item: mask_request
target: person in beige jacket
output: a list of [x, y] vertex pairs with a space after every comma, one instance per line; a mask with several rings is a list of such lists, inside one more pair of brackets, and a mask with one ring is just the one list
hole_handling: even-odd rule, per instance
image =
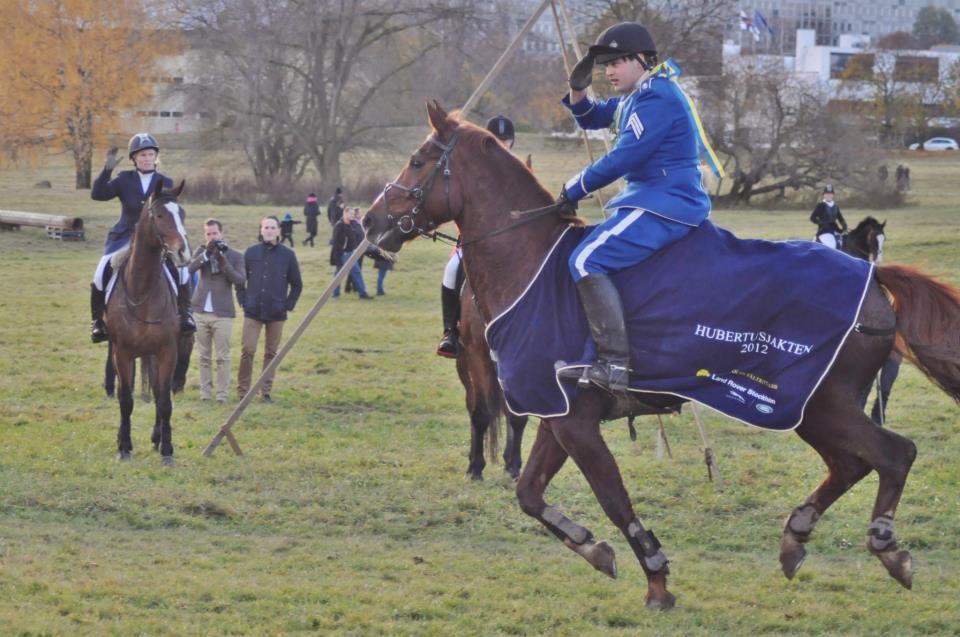
[[192, 308], [197, 325], [196, 342], [199, 354], [201, 400], [210, 400], [213, 392], [212, 356], [214, 352], [217, 367], [216, 398], [217, 402], [225, 402], [228, 396], [230, 379], [230, 339], [235, 311], [233, 288], [243, 289], [246, 281], [243, 254], [226, 246], [221, 221], [210, 217], [205, 223], [205, 244], [197, 249], [189, 265], [189, 273], [199, 272], [199, 282], [192, 297]]

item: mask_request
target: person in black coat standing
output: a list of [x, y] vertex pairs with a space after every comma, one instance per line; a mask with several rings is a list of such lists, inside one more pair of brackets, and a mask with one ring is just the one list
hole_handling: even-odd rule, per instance
[[335, 226], [337, 222], [339, 222], [344, 213], [343, 193], [341, 188], [337, 186], [335, 193], [329, 200], [327, 208], [327, 214], [328, 220], [331, 226]]
[[306, 229], [308, 236], [303, 240], [302, 245], [309, 243], [312, 248], [314, 245], [314, 239], [318, 231], [317, 219], [320, 213], [320, 210], [317, 197], [315, 193], [309, 193], [304, 206], [303, 213], [306, 219]]
[[[354, 251], [363, 239], [363, 235], [355, 231], [352, 224], [357, 209], [347, 208], [344, 212], [341, 220], [334, 226], [331, 250], [330, 261], [337, 271]], [[368, 300], [374, 298], [367, 293], [360, 269], [358, 264], [354, 264], [349, 275], [361, 299]], [[336, 298], [340, 296], [340, 289], [338, 285], [334, 290], [332, 296]]]
[[[243, 297], [244, 320], [242, 334], [242, 350], [238, 378], [238, 396], [241, 400], [250, 389], [253, 364], [261, 329], [266, 333], [263, 369], [267, 368], [277, 353], [282, 335], [283, 326], [288, 312], [293, 311], [303, 287], [299, 265], [294, 251], [278, 243], [280, 231], [278, 219], [272, 215], [261, 219], [260, 230], [261, 241], [247, 249], [244, 255], [247, 282]], [[261, 390], [264, 401], [270, 402], [273, 383], [273, 373], [266, 380]]]

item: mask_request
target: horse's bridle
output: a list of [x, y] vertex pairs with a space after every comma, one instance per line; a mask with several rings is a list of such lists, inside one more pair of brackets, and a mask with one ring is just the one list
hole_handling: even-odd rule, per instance
[[398, 217], [388, 213], [386, 218], [389, 227], [398, 229], [404, 234], [414, 233], [436, 240], [441, 239], [460, 247], [495, 236], [536, 220], [545, 215], [554, 213], [558, 207], [556, 203], [533, 209], [514, 213], [520, 220], [463, 243], [459, 237], [453, 237], [436, 230], [438, 224], [428, 220], [425, 230], [417, 225], [417, 216], [423, 209], [427, 195], [441, 170], [444, 177], [444, 187], [448, 216], [454, 219], [450, 198], [450, 156], [459, 138], [460, 129], [456, 128], [448, 144], [444, 144], [433, 135], [427, 140], [442, 150], [442, 154], [422, 186], [407, 187], [394, 181], [386, 184], [383, 191], [385, 206], [388, 192], [393, 187], [412, 196], [416, 202], [415, 206], [408, 212]]
[[[148, 210], [148, 215], [151, 225], [151, 229], [159, 240], [161, 245], [161, 262], [172, 252], [167, 243], [162, 233], [157, 225], [156, 218], [156, 214], [154, 211], [154, 206], [163, 203], [165, 199], [159, 198], [152, 201]], [[168, 201], [174, 201], [172, 198]], [[179, 214], [179, 211], [175, 214]]]
[[422, 186], [418, 185], [407, 187], [395, 181], [386, 184], [383, 191], [384, 203], [387, 204], [387, 197], [389, 190], [394, 188], [403, 191], [414, 198], [415, 204], [411, 210], [398, 217], [388, 214], [387, 222], [390, 227], [395, 227], [405, 234], [413, 232], [436, 239], [437, 235], [435, 231], [437, 224], [431, 220], [427, 222], [426, 229], [417, 226], [417, 217], [423, 210], [426, 198], [432, 187], [438, 175], [442, 172], [444, 179], [444, 190], [446, 199], [448, 215], [453, 218], [450, 196], [450, 156], [459, 139], [460, 129], [456, 128], [449, 142], [445, 144], [434, 135], [427, 139], [430, 143], [440, 148], [442, 152], [433, 169]]

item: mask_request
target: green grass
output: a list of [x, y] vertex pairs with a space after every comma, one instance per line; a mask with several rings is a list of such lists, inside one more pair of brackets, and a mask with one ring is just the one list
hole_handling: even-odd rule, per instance
[[[888, 414], [894, 429], [914, 439], [920, 450], [899, 510], [898, 535], [915, 556], [915, 590], [902, 590], [863, 546], [877, 479], [870, 475], [824, 516], [809, 546], [811, 556], [794, 582], [781, 577], [777, 556], [781, 521], [824, 477], [817, 455], [794, 435], [760, 432], [710, 413], [705, 420], [726, 484], [721, 492], [707, 482], [697, 433], [688, 414], [666, 422], [675, 459], [656, 459], [653, 421], [641, 420], [639, 443], [630, 443], [623, 421], [604, 426], [638, 511], [659, 536], [672, 562], [671, 588], [680, 599], [670, 614], [643, 609], [644, 577], [572, 462], [560, 472], [547, 494], [551, 501], [617, 547], [621, 579], [608, 581], [521, 512], [499, 465], [488, 465], [486, 482], [470, 483], [463, 478], [469, 436], [463, 394], [451, 363], [432, 354], [439, 331], [438, 282], [449, 249], [420, 240], [406, 247], [386, 283], [388, 295], [368, 305], [347, 297], [326, 307], [279, 370], [272, 405], [254, 403], [235, 429], [246, 455], [235, 458], [225, 445], [209, 460], [200, 454], [230, 409], [199, 402], [195, 368], [173, 411], [177, 468], [164, 469], [148, 446], [153, 406], [138, 403], [134, 416], [135, 462], [121, 465], [114, 461], [117, 406], [99, 390], [105, 348], [88, 342], [87, 284], [118, 205], [95, 203], [75, 189], [68, 165], [0, 172], [0, 208], [81, 215], [87, 223], [87, 243], [54, 243], [35, 227], [0, 235], [0, 344], [0, 635], [637, 635], [874, 635], [960, 635], [960, 446], [957, 407], [910, 367], [903, 370]], [[917, 264], [960, 286], [959, 160], [945, 156], [911, 160], [915, 191], [906, 208], [879, 213], [888, 220], [887, 261]], [[714, 219], [743, 236], [810, 237], [809, 211], [719, 211]], [[241, 248], [252, 242], [259, 216], [277, 209], [187, 204], [191, 237], [200, 237], [202, 219], [212, 214], [224, 219], [228, 241]], [[518, 152], [534, 152], [534, 166], [551, 190], [580, 165], [580, 151], [522, 138]], [[288, 335], [331, 278], [324, 238], [314, 250], [297, 247], [306, 285], [303, 298], [286, 329]], [[189, 176], [202, 157], [178, 150], [164, 155], [167, 174]], [[390, 178], [404, 159], [400, 152], [381, 157], [375, 170]], [[239, 320], [233, 338], [234, 375], [239, 357]], [[843, 209], [850, 223], [871, 211]], [[33, 189], [39, 179], [51, 179], [53, 190]], [[360, 157], [348, 170], [365, 170]]]

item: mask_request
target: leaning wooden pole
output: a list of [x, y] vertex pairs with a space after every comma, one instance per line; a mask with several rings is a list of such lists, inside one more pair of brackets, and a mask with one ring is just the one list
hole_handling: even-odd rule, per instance
[[[557, 9], [556, 2], [551, 0], [551, 8], [553, 15], [559, 42], [565, 70], [568, 76], [571, 74], [572, 68], [567, 55], [567, 46]], [[585, 147], [588, 158], [592, 165], [595, 161], [594, 156], [586, 130], [580, 128], [581, 137]], [[606, 217], [604, 196], [601, 188], [595, 192], [602, 214], [605, 219]]]
[[[567, 29], [568, 35], [571, 40], [571, 44], [578, 59], [583, 58], [583, 53], [578, 41], [576, 31], [573, 27], [566, 7], [565, 0], [554, 0], [559, 6], [560, 14]], [[605, 131], [602, 135], [602, 139], [606, 152], [609, 153], [611, 149], [609, 139]], [[592, 87], [587, 87], [587, 93], [590, 98], [595, 98], [595, 94]]]
[[502, 70], [508, 60], [520, 45], [525, 37], [529, 34], [540, 17], [552, 0], [544, 0], [526, 22], [510, 44], [461, 108], [461, 117], [466, 118], [476, 105], [479, 100]]
[[712, 482], [716, 482], [718, 488], [722, 488], [722, 479], [716, 457], [709, 443], [704, 425], [700, 415], [697, 403], [690, 401], [691, 408], [704, 448], [704, 461], [707, 467], [708, 475], [708, 479]]
[[342, 281], [371, 244], [368, 240], [364, 239], [337, 272], [318, 300], [304, 317], [293, 333], [282, 347], [277, 354], [239, 403], [204, 450], [202, 455], [209, 457], [225, 437], [236, 455], [243, 455], [232, 430], [234, 425], [262, 386], [269, 375], [274, 373], [277, 368], [302, 335], [323, 306], [327, 303], [336, 287], [340, 285]]

